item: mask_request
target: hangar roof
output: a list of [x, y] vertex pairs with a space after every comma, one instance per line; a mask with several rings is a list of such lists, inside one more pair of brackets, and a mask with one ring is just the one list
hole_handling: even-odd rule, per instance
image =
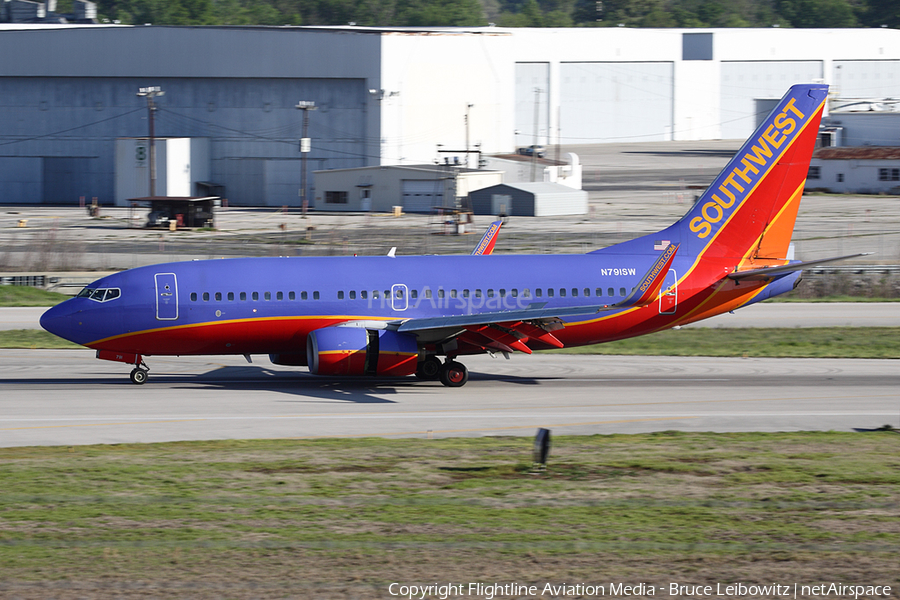
[[819, 149], [814, 153], [813, 158], [825, 160], [900, 160], [900, 147], [883, 147], [861, 146], [859, 147], [828, 147]]

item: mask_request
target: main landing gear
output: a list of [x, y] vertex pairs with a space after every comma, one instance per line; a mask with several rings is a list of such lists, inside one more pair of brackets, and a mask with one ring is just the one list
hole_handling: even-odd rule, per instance
[[458, 362], [448, 359], [443, 363], [434, 355], [429, 355], [419, 364], [415, 374], [418, 379], [426, 381], [433, 381], [440, 380], [443, 385], [450, 387], [462, 387], [468, 380], [468, 370], [464, 365]]

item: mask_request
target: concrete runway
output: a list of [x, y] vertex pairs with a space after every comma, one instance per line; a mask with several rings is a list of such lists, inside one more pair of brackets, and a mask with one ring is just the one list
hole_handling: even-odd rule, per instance
[[548, 427], [556, 434], [634, 433], [677, 429], [687, 431], [765, 431], [870, 429], [900, 422], [900, 371], [896, 360], [750, 359], [537, 355], [509, 360], [470, 356], [464, 361], [472, 372], [469, 385], [457, 390], [409, 378], [388, 380], [323, 379], [310, 376], [304, 370], [273, 366], [260, 356], [259, 364], [248, 364], [240, 357], [187, 358], [151, 357], [150, 381], [142, 387], [129, 383], [127, 365], [96, 360], [90, 350], [1, 350], [0, 355], [0, 446], [68, 445], [214, 439], [309, 438], [338, 436], [437, 437], [501, 435], [532, 436], [538, 427]]
[[[851, 303], [766, 303], [753, 305], [739, 310], [732, 314], [721, 315], [687, 327], [739, 328], [752, 327], [835, 327], [839, 326], [862, 327], [900, 327], [900, 302], [890, 303]], [[40, 329], [39, 318], [46, 308], [0, 308], [0, 330], [23, 329]]]

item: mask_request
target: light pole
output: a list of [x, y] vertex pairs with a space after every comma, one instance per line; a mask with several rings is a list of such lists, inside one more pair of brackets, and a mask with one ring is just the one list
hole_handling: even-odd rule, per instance
[[540, 95], [542, 92], [541, 88], [534, 88], [535, 96], [535, 100], [534, 104], [535, 108], [534, 119], [534, 141], [531, 150], [532, 154], [531, 159], [531, 181], [535, 183], [536, 163], [538, 140], [539, 119], [540, 111]]
[[465, 117], [466, 135], [466, 148], [465, 146], [466, 154], [466, 168], [469, 168], [469, 152], [470, 142], [469, 129], [470, 119], [469, 117], [470, 113], [470, 109], [475, 105], [472, 103], [468, 103], [467, 105]]
[[147, 98], [149, 117], [149, 147], [150, 197], [156, 197], [156, 181], [157, 177], [156, 168], [155, 138], [154, 123], [154, 116], [157, 109], [154, 98], [165, 94], [158, 85], [151, 87], [139, 88], [138, 96]]
[[303, 111], [302, 136], [300, 142], [301, 164], [301, 185], [299, 193], [301, 200], [301, 205], [302, 215], [305, 219], [308, 207], [308, 201], [306, 192], [307, 186], [307, 155], [311, 149], [311, 141], [308, 136], [309, 110], [316, 110], [316, 106], [314, 101], [299, 101], [295, 108]]
[[[383, 111], [383, 104], [384, 100], [401, 95], [399, 91], [386, 91], [383, 89], [373, 89], [368, 90], [371, 97], [378, 102], [379, 111], [378, 116], [379, 130], [383, 132], [384, 128], [382, 120], [384, 118]], [[382, 135], [379, 140], [379, 163], [381, 163], [384, 157], [386, 138]], [[402, 164], [402, 137], [398, 129], [398, 154], [400, 163]], [[397, 124], [402, 124], [402, 121]]]

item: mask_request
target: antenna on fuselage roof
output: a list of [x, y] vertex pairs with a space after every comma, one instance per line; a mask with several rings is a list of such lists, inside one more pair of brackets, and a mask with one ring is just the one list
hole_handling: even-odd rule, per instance
[[392, 247], [387, 254], [388, 257], [394, 258], [395, 256], [396, 250], [397, 248], [396, 247]]

